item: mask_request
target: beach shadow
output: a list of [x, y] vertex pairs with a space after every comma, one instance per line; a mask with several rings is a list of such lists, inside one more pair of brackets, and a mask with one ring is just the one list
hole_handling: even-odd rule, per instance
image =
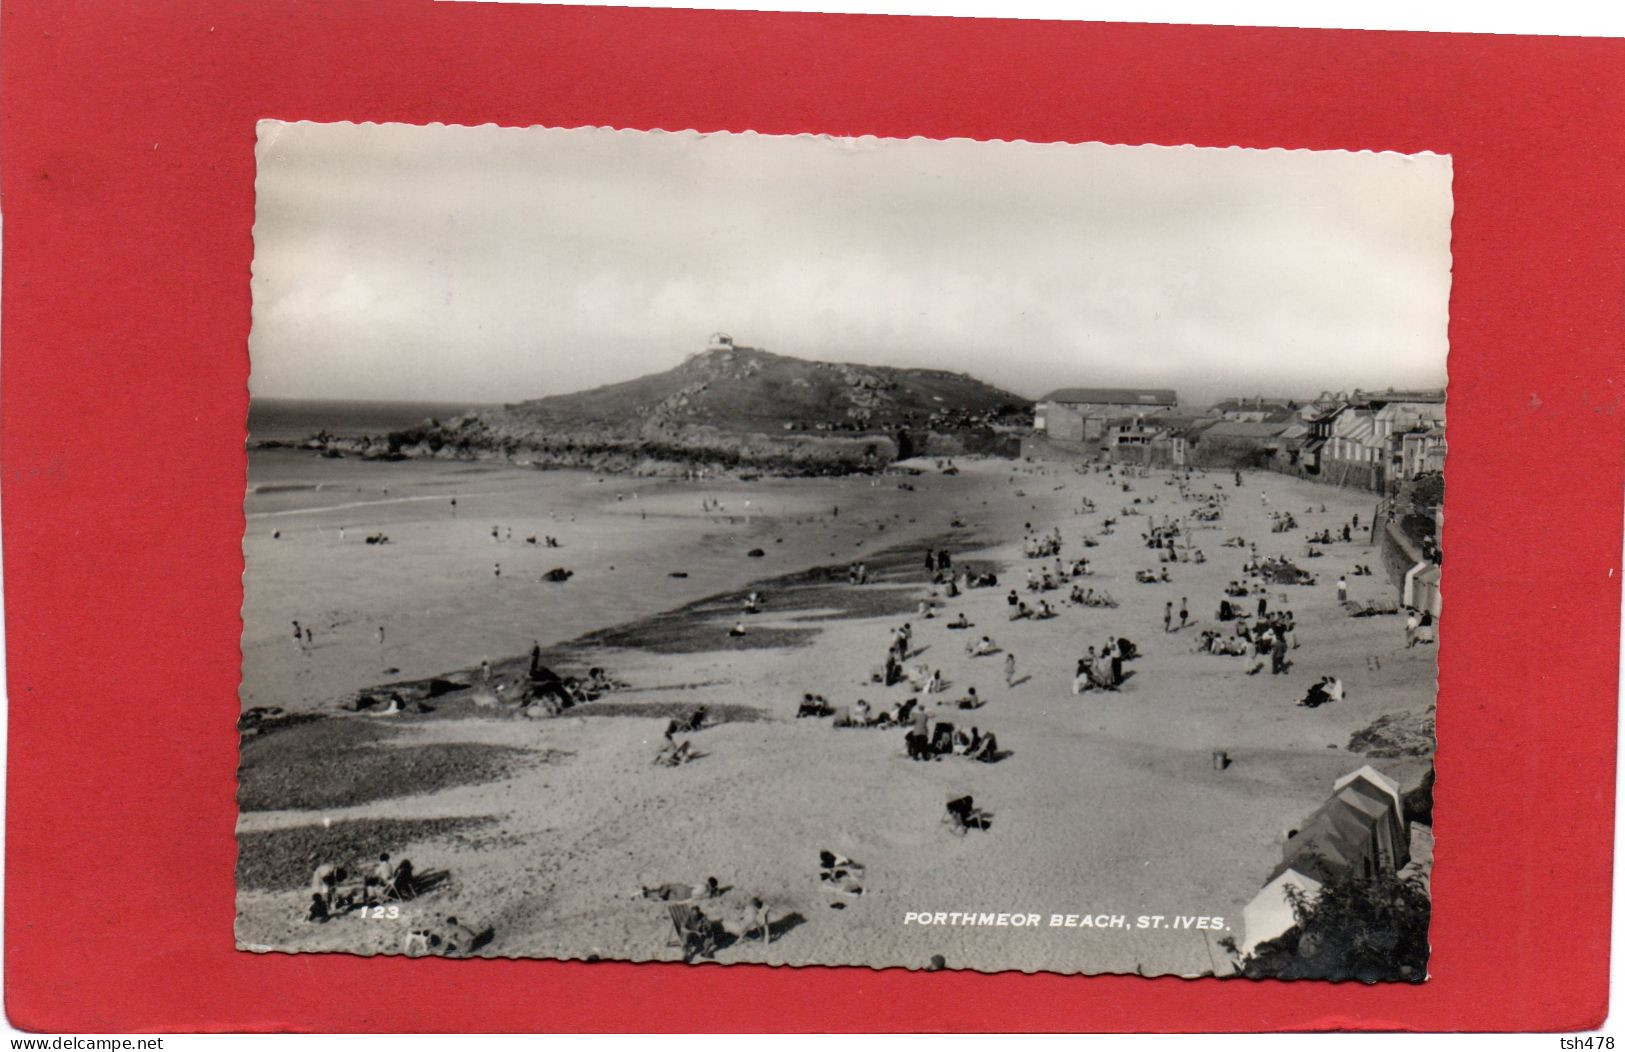
[[776, 942], [788, 933], [806, 922], [806, 918], [800, 912], [791, 912], [782, 917], [770, 919], [768, 926], [768, 942]]
[[1011, 681], [1008, 685], [1011, 688], [1019, 686], [1031, 680], [1031, 674], [1023, 675]]
[[440, 870], [426, 870], [414, 873], [412, 881], [410, 898], [418, 897], [433, 891], [448, 881], [450, 877], [450, 871], [442, 869]]

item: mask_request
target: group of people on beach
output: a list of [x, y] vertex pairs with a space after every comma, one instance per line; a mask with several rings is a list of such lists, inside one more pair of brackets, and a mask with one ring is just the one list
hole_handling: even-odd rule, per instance
[[386, 852], [380, 855], [375, 863], [358, 870], [331, 862], [320, 863], [314, 870], [309, 885], [308, 922], [323, 923], [359, 908], [381, 906], [389, 902], [410, 899], [417, 893], [417, 879], [411, 862], [405, 858], [393, 863], [390, 854]]

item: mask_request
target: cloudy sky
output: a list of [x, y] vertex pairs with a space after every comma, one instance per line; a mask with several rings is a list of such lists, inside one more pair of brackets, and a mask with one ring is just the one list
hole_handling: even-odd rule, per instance
[[720, 330], [747, 344], [798, 357], [961, 370], [1030, 397], [1069, 385], [1173, 386], [1187, 403], [1232, 393], [1312, 394], [1323, 389], [1444, 384], [1449, 277], [1450, 159], [1439, 156], [714, 134], [262, 122], [259, 131], [251, 356], [253, 396], [501, 402], [582, 389], [672, 367]]

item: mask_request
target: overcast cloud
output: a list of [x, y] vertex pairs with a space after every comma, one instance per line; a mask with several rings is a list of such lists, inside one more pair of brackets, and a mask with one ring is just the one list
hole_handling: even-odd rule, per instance
[[741, 343], [799, 357], [960, 370], [1030, 397], [1067, 385], [1173, 386], [1188, 403], [1234, 393], [1312, 394], [1325, 388], [1443, 385], [1445, 376], [1451, 203], [1449, 158], [1441, 156], [677, 133], [262, 122], [259, 132], [251, 391], [253, 396], [503, 402], [577, 390], [673, 367], [720, 329]]

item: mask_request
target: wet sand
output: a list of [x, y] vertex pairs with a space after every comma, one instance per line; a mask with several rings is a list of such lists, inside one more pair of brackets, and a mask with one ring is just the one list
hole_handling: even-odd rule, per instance
[[[250, 518], [250, 642], [255, 698], [274, 698], [285, 663], [300, 660], [276, 603], [351, 587], [356, 611], [392, 611], [419, 675], [444, 672], [599, 627], [817, 562], [938, 533], [963, 502], [984, 548], [954, 554], [997, 561], [1002, 585], [951, 599], [936, 620], [901, 615], [822, 617], [773, 607], [749, 620], [750, 632], [816, 629], [789, 648], [729, 646], [724, 633], [734, 617], [701, 606], [691, 613], [717, 644], [679, 652], [600, 647], [592, 656], [633, 688], [610, 696], [617, 715], [524, 720], [495, 708], [456, 718], [406, 718], [388, 748], [481, 745], [527, 751], [547, 760], [515, 764], [498, 780], [323, 810], [246, 812], [241, 833], [293, 835], [325, 821], [489, 819], [477, 834], [397, 844], [422, 869], [447, 870], [450, 879], [387, 923], [352, 917], [306, 925], [299, 893], [248, 888], [239, 894], [238, 942], [250, 948], [400, 953], [402, 932], [450, 913], [496, 930], [489, 955], [677, 960], [664, 904], [637, 898], [637, 886], [715, 877], [772, 907], [778, 938], [727, 946], [720, 961], [922, 967], [937, 953], [953, 968], [1194, 974], [1229, 971], [1219, 938], [1239, 935], [1240, 911], [1278, 858], [1283, 834], [1323, 800], [1334, 778], [1368, 761], [1344, 751], [1350, 735], [1387, 712], [1423, 712], [1434, 698], [1434, 648], [1404, 649], [1402, 618], [1349, 619], [1336, 603], [1336, 576], [1380, 558], [1360, 537], [1304, 561], [1305, 533], [1372, 515], [1373, 497], [1270, 474], [1209, 475], [1230, 497], [1223, 521], [1194, 535], [1210, 561], [1172, 566], [1173, 584], [1138, 585], [1133, 571], [1158, 565], [1131, 516], [1089, 550], [1078, 539], [1138, 496], [1156, 516], [1186, 511], [1166, 473], [1132, 481], [1133, 494], [1066, 466], [964, 461], [962, 476], [893, 480], [810, 480], [753, 484], [754, 500], [779, 501], [772, 522], [722, 524], [699, 512], [700, 490], [625, 478], [558, 488], [559, 477], [504, 468], [468, 474], [467, 492], [513, 487], [464, 521], [421, 514], [433, 501], [315, 513], [297, 528], [333, 530], [337, 515], [396, 538], [384, 552], [328, 551], [320, 534], [296, 548], [268, 531], [301, 517]], [[994, 732], [1011, 755], [998, 764], [906, 760], [900, 730], [832, 729], [829, 720], [793, 719], [802, 692], [885, 707], [908, 692], [867, 682], [898, 622], [913, 622], [919, 662], [944, 670], [952, 700], [973, 684], [989, 703], [975, 713], [937, 715]], [[1257, 542], [1261, 555], [1286, 554], [1319, 577], [1317, 586], [1272, 589], [1270, 602], [1294, 610], [1300, 644], [1288, 675], [1246, 675], [1247, 661], [1195, 653], [1197, 633], [1213, 621], [1225, 581], [1239, 577], [1244, 551], [1219, 546], [1232, 534]], [[561, 599], [544, 584], [490, 580], [491, 524], [541, 506], [593, 528], [567, 537], [564, 551], [536, 551], [531, 579], [549, 564], [574, 565], [580, 582], [639, 572], [641, 611]], [[1062, 529], [1066, 559], [1086, 555], [1119, 609], [1067, 607], [1064, 591], [1047, 594], [1059, 618], [1010, 624], [1003, 595], [1026, 576], [1020, 541], [1026, 523]], [[767, 718], [711, 726], [691, 736], [701, 758], [675, 770], [650, 766], [672, 705], [688, 703], [753, 707]], [[1121, 694], [1071, 694], [1074, 660], [1109, 635], [1128, 635], [1143, 652]], [[1041, 927], [924, 927], [904, 922], [906, 912], [967, 911], [1040, 913]], [[832, 896], [817, 880], [820, 847], [867, 863], [861, 897]], [[991, 829], [955, 837], [940, 821], [945, 800], [967, 792], [994, 815]], [[336, 688], [380, 679], [327, 654], [306, 705], [330, 705]], [[1018, 683], [1006, 688], [1002, 658], [968, 658], [963, 637], [985, 633], [1017, 657]], [[1311, 710], [1296, 705], [1312, 681], [1327, 673], [1344, 679], [1346, 700]], [[1140, 915], [1222, 917], [1227, 931], [1135, 927]], [[1123, 928], [1049, 928], [1052, 913], [1125, 916]], [[1409, 788], [1427, 768], [1426, 758], [1371, 761]], [[912, 577], [869, 586], [914, 599], [927, 595], [923, 557]], [[1162, 604], [1189, 597], [1192, 626], [1165, 634]], [[267, 493], [261, 511], [317, 502], [317, 493]], [[1349, 577], [1351, 598], [1389, 594], [1381, 577]], [[651, 551], [640, 513], [660, 508], [660, 544]], [[1301, 528], [1272, 535], [1269, 511], [1293, 511]], [[733, 512], [747, 483], [712, 488]], [[975, 632], [948, 631], [947, 618], [963, 609]], [[362, 641], [330, 644], [352, 660], [367, 652]], [[1234, 763], [1215, 771], [1212, 750], [1226, 749]], [[678, 557], [692, 577], [663, 578]], [[1097, 514], [1076, 514], [1081, 496], [1097, 501]], [[595, 543], [601, 567], [576, 554]], [[739, 558], [755, 544], [772, 558]], [[391, 497], [418, 494], [391, 480]], [[841, 503], [839, 527], [823, 506]]]
[[[763, 578], [841, 560], [855, 560], [876, 549], [943, 532], [961, 504], [968, 523], [985, 517], [986, 480], [951, 476], [692, 482], [536, 470], [499, 463], [330, 461], [299, 450], [255, 450], [250, 457], [246, 512], [242, 705], [297, 709], [326, 707], [345, 695], [389, 679], [430, 676], [564, 641]], [[541, 580], [555, 566], [574, 571], [564, 584]], [[293, 642], [294, 620], [313, 632], [308, 646]], [[387, 534], [388, 545], [367, 545], [367, 535]], [[549, 534], [561, 543], [557, 550], [543, 546]]]

